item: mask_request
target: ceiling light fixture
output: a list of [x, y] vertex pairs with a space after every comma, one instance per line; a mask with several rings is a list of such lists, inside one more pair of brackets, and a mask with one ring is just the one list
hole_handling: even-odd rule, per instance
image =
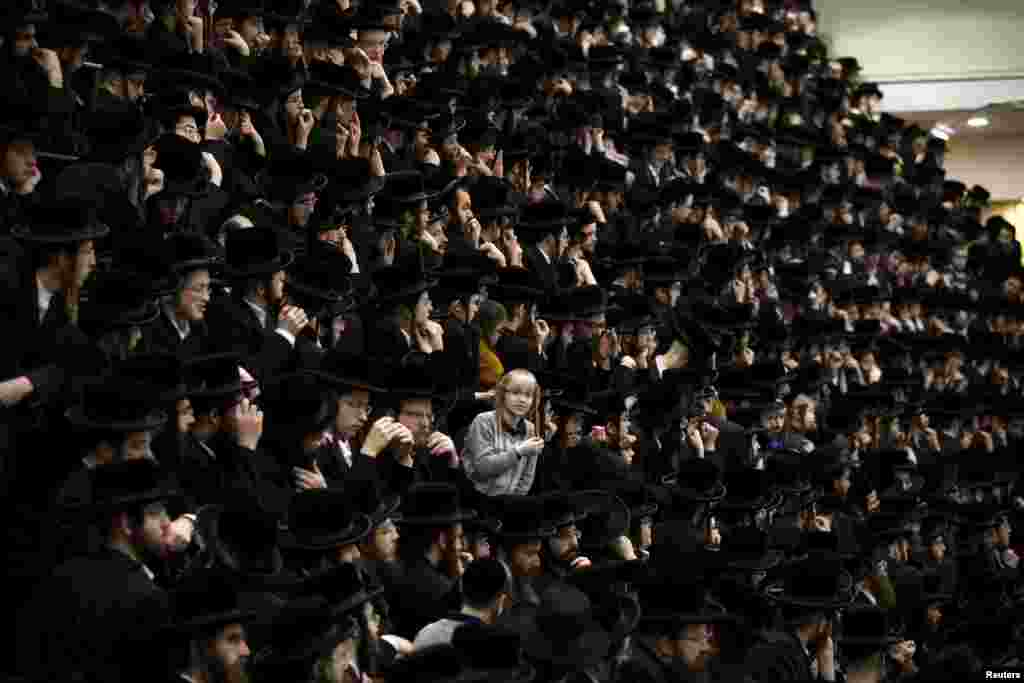
[[989, 118], [985, 116], [973, 116], [966, 121], [966, 125], [967, 125], [973, 128], [981, 128], [988, 127], [991, 123]]

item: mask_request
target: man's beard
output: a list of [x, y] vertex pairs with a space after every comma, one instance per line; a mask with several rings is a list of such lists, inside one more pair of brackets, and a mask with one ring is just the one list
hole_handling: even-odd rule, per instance
[[219, 658], [213, 657], [207, 663], [207, 683], [248, 683], [249, 679], [246, 664], [246, 660], [241, 659], [230, 666], [226, 666]]

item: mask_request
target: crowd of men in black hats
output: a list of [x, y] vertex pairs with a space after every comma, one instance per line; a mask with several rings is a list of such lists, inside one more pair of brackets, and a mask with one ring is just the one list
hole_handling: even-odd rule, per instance
[[860, 79], [857, 60], [828, 55], [808, 0], [361, 0], [134, 0], [97, 2], [11, 0], [3, 5], [0, 81], [8, 101], [0, 116], [0, 269], [5, 347], [0, 357], [0, 475], [6, 576], [0, 588], [8, 628], [2, 672], [21, 681], [400, 682], [950, 681], [1021, 665], [1023, 590], [1013, 529], [1024, 510], [1017, 450], [1024, 438], [1024, 267], [1013, 225], [988, 214], [989, 192], [945, 177], [942, 140], [881, 110], [882, 91]]

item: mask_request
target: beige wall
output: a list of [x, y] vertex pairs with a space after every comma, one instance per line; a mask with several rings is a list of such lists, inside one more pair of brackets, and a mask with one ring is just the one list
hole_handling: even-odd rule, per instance
[[988, 189], [994, 201], [1020, 200], [1024, 195], [1024, 137], [1017, 136], [1009, 138], [985, 137], [957, 141], [955, 137], [950, 141], [945, 160], [947, 178], [959, 179], [969, 186], [977, 184]]
[[1009, 78], [1024, 75], [1024, 50], [1019, 49], [1020, 38], [1024, 35], [1024, 1], [1013, 0], [816, 0], [815, 5], [820, 21], [819, 30], [830, 38], [833, 55], [858, 57], [867, 78], [878, 81], [886, 81]]

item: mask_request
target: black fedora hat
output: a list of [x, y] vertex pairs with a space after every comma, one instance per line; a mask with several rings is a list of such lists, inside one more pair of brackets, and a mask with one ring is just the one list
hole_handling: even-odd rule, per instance
[[658, 571], [651, 575], [648, 581], [640, 585], [640, 597], [643, 610], [640, 620], [640, 628], [644, 629], [668, 624], [675, 628], [690, 624], [709, 624], [728, 623], [737, 621], [736, 617], [728, 614], [720, 605], [716, 605], [709, 597], [707, 589], [704, 584], [689, 577], [682, 576], [677, 572]]
[[228, 231], [225, 248], [226, 263], [225, 272], [228, 278], [244, 278], [270, 275], [285, 269], [293, 262], [294, 256], [292, 252], [280, 247], [278, 233], [271, 228], [258, 226], [250, 229]]
[[535, 301], [545, 297], [545, 291], [527, 268], [507, 268], [499, 271], [497, 283], [489, 286], [489, 293], [495, 299], [507, 304], [520, 301]]
[[403, 500], [401, 524], [406, 526], [429, 527], [442, 527], [476, 519], [478, 515], [475, 511], [461, 508], [458, 489], [452, 485], [439, 483], [418, 483], [409, 488]]
[[217, 628], [233, 624], [244, 624], [260, 616], [256, 610], [243, 607], [241, 603], [237, 578], [222, 568], [200, 570], [192, 573], [173, 590], [170, 596], [170, 620], [161, 630], [167, 635], [205, 634]]
[[692, 459], [681, 462], [676, 470], [664, 478], [662, 483], [668, 487], [673, 496], [685, 501], [700, 502], [711, 502], [720, 501], [727, 493], [726, 487], [723, 483], [721, 469], [710, 460], [702, 459]]
[[524, 640], [524, 651], [530, 659], [560, 667], [570, 667], [575, 670], [589, 666], [608, 656], [611, 643], [609, 634], [595, 621], [591, 602], [587, 595], [575, 587], [556, 583], [543, 592], [540, 603], [529, 624]]
[[630, 531], [631, 517], [629, 508], [620, 498], [609, 491], [594, 490], [575, 492], [572, 497], [574, 503], [582, 515], [576, 522], [581, 535], [579, 540], [580, 548], [586, 552], [598, 553], [607, 550], [611, 544], [621, 537], [628, 536]]
[[206, 270], [215, 272], [219, 270], [223, 262], [218, 245], [204, 235], [192, 233], [177, 233], [167, 238], [160, 247], [161, 257], [164, 261], [167, 271], [174, 276], [181, 276], [195, 270]]
[[230, 108], [252, 112], [260, 109], [260, 103], [253, 93], [256, 89], [255, 79], [247, 71], [229, 68], [221, 72], [220, 77], [226, 89], [225, 103]]
[[383, 202], [392, 202], [402, 205], [417, 204], [435, 199], [439, 193], [429, 191], [426, 182], [426, 178], [423, 173], [417, 170], [402, 170], [391, 173], [387, 176], [387, 182], [378, 199]]
[[301, 492], [294, 497], [289, 509], [287, 529], [281, 532], [281, 545], [285, 550], [324, 551], [346, 545], [354, 544], [366, 538], [372, 531], [370, 519], [364, 514], [357, 512], [350, 497], [344, 491], [329, 489], [314, 489]]
[[338, 619], [327, 599], [321, 596], [310, 596], [291, 600], [280, 609], [274, 617], [267, 634], [268, 646], [254, 656], [254, 669], [269, 678], [293, 675], [296, 668], [309, 669], [319, 657], [330, 655], [339, 643], [358, 637], [359, 629], [357, 619], [350, 617]]
[[149, 385], [153, 390], [154, 399], [159, 402], [177, 401], [187, 396], [187, 387], [184, 377], [184, 365], [181, 359], [174, 354], [163, 352], [151, 352], [134, 354], [114, 364], [112, 370], [114, 376], [130, 379]]
[[579, 320], [604, 313], [608, 310], [607, 295], [604, 289], [597, 285], [577, 287], [567, 292], [551, 298], [546, 305], [543, 314], [546, 319], [558, 321]]
[[232, 489], [226, 493], [222, 504], [203, 506], [198, 515], [197, 529], [205, 546], [206, 551], [216, 565], [223, 567], [246, 580], [255, 579], [268, 579], [281, 575], [284, 565], [278, 542], [279, 538], [280, 521], [276, 515], [272, 514], [255, 494], [244, 489]]
[[751, 510], [766, 509], [779, 506], [780, 494], [772, 490], [770, 478], [766, 471], [749, 468], [744, 468], [728, 472], [725, 483], [729, 493], [720, 501], [719, 505], [722, 509], [737, 510]]
[[105, 163], [118, 163], [132, 156], [140, 155], [143, 151], [157, 136], [141, 110], [135, 106], [126, 103], [108, 107], [92, 112], [84, 117], [83, 125], [89, 137], [91, 144], [86, 160], [90, 162]]
[[96, 467], [91, 470], [91, 502], [86, 505], [98, 512], [136, 506], [176, 497], [180, 492], [167, 486], [166, 473], [157, 462], [147, 459], [136, 459]]
[[207, 193], [208, 185], [205, 176], [205, 165], [201, 146], [175, 133], [168, 133], [157, 138], [153, 145], [157, 156], [152, 166], [164, 172], [164, 188], [161, 193], [174, 196], [201, 196]]
[[232, 397], [242, 392], [243, 386], [239, 369], [241, 362], [241, 355], [231, 352], [198, 355], [188, 359], [185, 365], [186, 382], [190, 398], [200, 398], [211, 399]]
[[373, 273], [372, 278], [376, 293], [374, 301], [379, 304], [397, 302], [416, 296], [437, 286], [438, 281], [424, 271], [422, 259], [416, 258], [407, 264], [395, 264], [381, 268]]
[[79, 328], [92, 337], [97, 337], [106, 331], [146, 326], [156, 320], [159, 315], [159, 308], [156, 301], [159, 292], [154, 291], [152, 281], [139, 273], [126, 270], [112, 270], [96, 274], [88, 286], [88, 293], [81, 303], [78, 322]]
[[854, 583], [851, 574], [843, 567], [843, 558], [835, 553], [813, 552], [782, 570], [781, 579], [781, 589], [768, 592], [774, 602], [784, 605], [808, 609], [835, 609], [847, 606], [851, 603]]
[[156, 430], [166, 424], [168, 416], [156, 406], [152, 386], [128, 377], [109, 377], [85, 385], [82, 389], [78, 404], [67, 411], [66, 416], [71, 425], [77, 429], [95, 431], [130, 433]]
[[768, 571], [778, 566], [782, 560], [782, 554], [774, 549], [770, 548], [770, 538], [769, 534], [755, 527], [738, 527], [729, 531], [724, 537], [719, 551], [718, 558], [722, 565], [731, 569], [750, 572]]
[[509, 495], [496, 497], [493, 501], [497, 512], [501, 518], [502, 525], [496, 535], [506, 543], [529, 542], [553, 536], [556, 532], [554, 527], [547, 519], [545, 515], [545, 500], [537, 496], [516, 496]]
[[315, 61], [309, 68], [309, 78], [306, 84], [307, 88], [328, 92], [332, 95], [345, 97], [353, 99], [367, 99], [370, 95], [370, 90], [364, 87], [358, 74], [350, 64], [338, 65], [324, 61]]
[[342, 203], [360, 201], [381, 192], [387, 182], [388, 176], [377, 176], [372, 173], [369, 160], [359, 157], [333, 161], [329, 196], [335, 200]]
[[375, 378], [369, 371], [369, 363], [365, 356], [353, 354], [335, 346], [324, 355], [318, 366], [309, 370], [326, 384], [342, 391], [346, 390], [357, 389], [377, 394], [384, 394], [386, 390], [375, 383]]
[[85, 199], [74, 197], [67, 197], [56, 202], [43, 203], [31, 209], [25, 217], [26, 223], [12, 228], [11, 233], [13, 237], [26, 242], [38, 244], [69, 244], [102, 238], [110, 233], [109, 227], [99, 222], [96, 211], [97, 207]]
[[296, 587], [294, 595], [298, 597], [309, 596], [319, 596], [325, 598], [330, 606], [332, 614], [336, 617], [347, 615], [383, 593], [383, 587], [368, 585], [367, 577], [359, 567], [352, 563], [343, 563], [336, 567], [316, 573], [306, 578]]
[[[324, 304], [336, 305], [347, 303], [351, 306], [355, 305], [351, 298], [353, 287], [351, 277], [352, 261], [335, 246], [320, 240], [316, 240], [311, 243], [307, 252], [295, 260], [288, 269], [289, 278], [285, 286], [287, 292], [294, 294], [301, 300], [309, 300]], [[334, 312], [340, 312], [335, 307]]]
[[331, 399], [329, 388], [317, 377], [310, 373], [301, 371], [275, 376], [265, 384], [261, 399], [265, 407], [268, 418], [268, 427], [295, 435], [304, 435], [319, 431], [325, 430], [332, 424], [337, 411], [337, 405]]
[[306, 153], [294, 150], [277, 153], [271, 160], [267, 169], [266, 187], [269, 195], [287, 202], [291, 202], [305, 194], [323, 191], [328, 184], [328, 177], [319, 171]]

